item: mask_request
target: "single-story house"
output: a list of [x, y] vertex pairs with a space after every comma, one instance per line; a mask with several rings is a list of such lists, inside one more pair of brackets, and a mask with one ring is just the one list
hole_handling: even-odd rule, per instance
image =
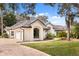
[[40, 17], [33, 17], [32, 19], [32, 17], [24, 19], [24, 20], [18, 22], [14, 25], [10, 27], [6, 27], [5, 29], [10, 38], [16, 39], [18, 41], [30, 41], [39, 40], [43, 40], [48, 32], [52, 32], [51, 33], [56, 35], [56, 31], [60, 31], [65, 29], [63, 27], [54, 25], [46, 21], [47, 20], [43, 18], [45, 17], [38, 16]]

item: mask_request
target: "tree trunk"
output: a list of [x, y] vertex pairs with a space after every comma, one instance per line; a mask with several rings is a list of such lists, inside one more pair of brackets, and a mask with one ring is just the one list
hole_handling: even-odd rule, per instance
[[0, 9], [1, 15], [1, 35], [3, 38], [3, 20], [2, 11]]
[[70, 40], [70, 30], [71, 32], [70, 25], [71, 27], [69, 19], [66, 17], [65, 19], [67, 27], [67, 40], [71, 41]]
[[3, 38], [3, 17], [1, 15], [1, 34]]
[[70, 28], [68, 26], [67, 31], [68, 31], [67, 34], [67, 40], [71, 41], [70, 40]]

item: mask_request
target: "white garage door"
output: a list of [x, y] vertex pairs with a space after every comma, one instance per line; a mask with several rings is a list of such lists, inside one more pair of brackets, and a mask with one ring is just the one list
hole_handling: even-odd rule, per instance
[[23, 38], [22, 33], [23, 32], [16, 32], [15, 35], [15, 39], [17, 39], [17, 41], [22, 41]]

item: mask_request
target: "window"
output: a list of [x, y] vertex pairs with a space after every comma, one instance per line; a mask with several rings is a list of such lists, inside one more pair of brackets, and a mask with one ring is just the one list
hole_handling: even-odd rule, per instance
[[11, 31], [11, 36], [14, 36], [14, 31]]

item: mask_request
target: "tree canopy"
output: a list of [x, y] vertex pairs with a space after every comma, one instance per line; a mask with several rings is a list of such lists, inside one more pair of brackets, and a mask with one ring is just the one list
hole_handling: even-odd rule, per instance
[[15, 24], [16, 22], [16, 18], [14, 14], [12, 13], [11, 13], [7, 14], [7, 15], [3, 17], [3, 21], [5, 22], [3, 22], [5, 26], [11, 26]]

